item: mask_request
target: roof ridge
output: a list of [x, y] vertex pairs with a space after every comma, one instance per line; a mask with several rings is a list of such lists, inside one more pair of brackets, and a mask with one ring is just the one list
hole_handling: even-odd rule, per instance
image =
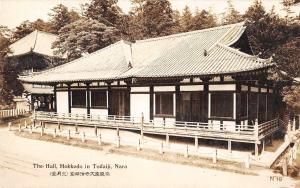
[[48, 32], [43, 31], [36, 29], [36, 31], [38, 31], [40, 33], [51, 35], [58, 37], [58, 36], [59, 35]]
[[18, 43], [18, 42], [23, 40], [29, 36], [33, 35], [36, 31], [35, 29], [34, 31], [33, 31], [20, 39], [9, 45], [9, 47], [17, 43]]
[[239, 23], [224, 25], [214, 27], [203, 29], [193, 31], [185, 32], [164, 36], [152, 38], [142, 40], [138, 40], [134, 43], [139, 43], [155, 41], [160, 40], [171, 38], [179, 37], [183, 36], [196, 34], [206, 32], [222, 29], [226, 28], [227, 27], [231, 27], [239, 25], [244, 25], [244, 22], [239, 22]]
[[35, 32], [36, 30], [36, 34], [33, 46], [31, 50], [32, 51], [33, 51], [36, 45], [37, 41], [38, 33], [39, 32], [36, 28]]
[[259, 62], [261, 63], [265, 63], [266, 61], [270, 61], [270, 59], [263, 59], [256, 56], [245, 53], [237, 49], [233, 48], [229, 46], [224, 45], [220, 43], [217, 43], [217, 46], [221, 46], [220, 47], [225, 49], [242, 57], [251, 59], [255, 59]]
[[34, 76], [45, 73], [47, 73], [62, 67], [75, 63], [83, 59], [85, 59], [102, 51], [109, 48], [110, 47], [112, 47], [123, 41], [121, 40], [117, 42], [105, 47], [100, 49], [85, 56], [83, 56], [74, 60], [63, 64], [52, 68], [41, 71], [36, 74], [23, 77], [24, 78]]

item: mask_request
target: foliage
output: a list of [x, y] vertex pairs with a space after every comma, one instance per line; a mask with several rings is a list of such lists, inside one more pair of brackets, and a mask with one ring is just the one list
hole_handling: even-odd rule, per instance
[[74, 22], [60, 29], [59, 34], [58, 40], [54, 42], [53, 47], [57, 48], [56, 53], [64, 54], [68, 54], [69, 61], [70, 60], [80, 57], [84, 53], [91, 53], [102, 48], [107, 46], [117, 41], [120, 37], [119, 31], [116, 28], [107, 26], [106, 25], [95, 20], [87, 19], [81, 19]]
[[287, 104], [288, 104], [289, 108], [298, 113], [300, 113], [300, 86], [298, 85], [291, 85], [293, 86], [288, 86], [283, 88], [283, 92], [282, 93], [283, 97], [283, 101]]
[[228, 8], [227, 12], [224, 17], [222, 21], [222, 24], [227, 25], [225, 24], [230, 24], [237, 23], [243, 21], [242, 15], [235, 9], [233, 5], [232, 0], [227, 0]]
[[11, 90], [8, 89], [8, 83], [5, 79], [5, 69], [4, 71], [5, 65], [5, 58], [9, 51], [9, 49], [8, 47], [10, 43], [10, 39], [8, 37], [10, 36], [10, 32], [8, 28], [3, 26], [0, 26], [0, 107], [11, 103], [13, 98], [13, 96]]
[[50, 32], [55, 33], [53, 34], [58, 34], [58, 31], [63, 27], [79, 19], [79, 14], [74, 11], [69, 12], [68, 8], [65, 6], [61, 4], [58, 5], [51, 9], [51, 11], [48, 15], [52, 18], [50, 20], [51, 28]]
[[192, 31], [194, 30], [198, 30], [202, 29], [209, 28], [217, 26], [217, 24], [215, 16], [210, 12], [205, 10], [201, 10], [201, 11], [196, 10], [195, 16], [193, 17], [192, 21], [192, 25], [190, 30]]
[[117, 27], [116, 25], [119, 23], [119, 20], [121, 16], [122, 11], [120, 7], [118, 7], [117, 2], [119, 1], [115, 0], [92, 0], [90, 4], [86, 4], [86, 10], [84, 11], [84, 15], [88, 18], [90, 18], [99, 21], [100, 23], [104, 23], [105, 25]]
[[191, 12], [189, 7], [188, 6], [184, 6], [186, 7], [183, 10], [182, 15], [180, 19], [180, 25], [182, 29], [182, 33], [183, 32], [191, 31], [193, 23], [193, 17], [192, 12]]
[[253, 52], [261, 57], [266, 58], [273, 57], [273, 62], [276, 63], [277, 69], [285, 71], [288, 74], [283, 77], [279, 75], [272, 76], [277, 78], [277, 80], [281, 80], [278, 86], [289, 85], [283, 89], [282, 95], [284, 100], [290, 108], [290, 109], [299, 110], [298, 102], [300, 101], [300, 95], [297, 93], [299, 86], [290, 86], [291, 82], [285, 80], [300, 76], [300, 64], [299, 60], [300, 56], [300, 27], [299, 23], [295, 22], [287, 17], [281, 19], [277, 13], [276, 15], [273, 8], [268, 14], [265, 10], [260, 1], [255, 1], [253, 5], [249, 7], [244, 16], [247, 20], [247, 31], [250, 43], [252, 47]]
[[133, 26], [134, 33], [132, 34], [139, 39], [163, 36], [167, 35], [172, 34], [173, 28], [175, 24], [173, 17], [173, 12], [171, 4], [168, 0], [132, 0], [133, 6], [131, 13], [133, 19], [131, 23], [135, 23]]
[[35, 29], [32, 24], [32, 23], [27, 20], [23, 22], [18, 26], [17, 26], [13, 34], [12, 40], [15, 41], [16, 41], [24, 37], [34, 31]]

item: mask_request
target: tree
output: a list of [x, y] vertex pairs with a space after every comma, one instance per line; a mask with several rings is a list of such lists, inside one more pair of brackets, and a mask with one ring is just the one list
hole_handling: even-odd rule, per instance
[[171, 7], [171, 3], [167, 0], [133, 0], [132, 2], [134, 6], [131, 11], [131, 15], [134, 17], [132, 21], [136, 23], [133, 26], [137, 36], [141, 36], [142, 37], [137, 39], [149, 38], [163, 36], [171, 34], [174, 26], [173, 11]]
[[226, 25], [227, 24], [231, 24], [241, 22], [243, 20], [242, 16], [234, 7], [232, 3], [232, 0], [227, 0], [228, 8], [227, 12], [224, 17], [222, 21], [222, 24]]
[[[247, 31], [250, 43], [252, 47], [254, 54], [258, 54], [261, 58], [268, 58], [273, 56], [273, 62], [277, 64], [278, 69], [286, 72], [289, 78], [298, 77], [300, 76], [300, 64], [299, 60], [300, 48], [300, 39], [299, 35], [300, 27], [299, 23], [295, 22], [289, 22], [287, 17], [281, 18], [275, 13], [273, 8], [270, 13], [265, 12], [264, 8], [260, 2], [257, 1], [246, 11], [245, 18], [247, 18]], [[283, 99], [291, 110], [299, 110], [299, 103], [294, 101], [300, 101], [299, 93], [294, 91], [299, 91], [299, 86], [292, 86], [290, 82], [286, 82], [287, 78], [278, 78], [279, 81], [277, 86], [282, 90], [282, 95]]]
[[217, 26], [217, 23], [216, 19], [213, 14], [205, 10], [201, 10], [203, 11], [196, 10], [195, 16], [193, 17], [192, 21], [192, 25], [190, 30], [198, 30], [202, 29], [209, 28]]
[[12, 39], [14, 41], [16, 41], [24, 37], [34, 31], [35, 29], [32, 24], [32, 23], [27, 20], [25, 21], [24, 21], [18, 26], [16, 28], [13, 34]]
[[100, 22], [100, 23], [104, 23], [105, 25], [117, 27], [117, 25], [119, 22], [120, 17], [122, 12], [120, 7], [117, 4], [118, 1], [116, 0], [92, 0], [90, 4], [86, 4], [86, 11], [85, 9], [84, 14], [87, 18], [91, 18], [96, 20]]
[[107, 46], [115, 42], [120, 39], [120, 34], [118, 30], [114, 27], [110, 27], [105, 25], [106, 24], [101, 23], [96, 20], [88, 19], [83, 18], [68, 25], [60, 29], [59, 33], [58, 40], [54, 42], [53, 47], [57, 48], [56, 53], [63, 54], [68, 54], [69, 61], [75, 59], [79, 57], [85, 53], [91, 53], [102, 48]]
[[6, 105], [11, 103], [13, 98], [13, 96], [11, 90], [8, 89], [8, 83], [6, 79], [5, 79], [9, 73], [5, 71], [5, 59], [10, 50], [8, 46], [9, 46], [11, 42], [9, 38], [10, 36], [10, 30], [6, 27], [0, 25], [0, 109], [4, 107]]
[[55, 34], [58, 34], [58, 31], [63, 27], [73, 22], [75, 20], [71, 20], [77, 17], [79, 17], [79, 15], [75, 16], [74, 14], [76, 14], [75, 11], [73, 11], [70, 13], [67, 7], [61, 4], [59, 4], [50, 10], [52, 11], [49, 13], [50, 19], [51, 28], [51, 32]]
[[244, 15], [244, 18], [248, 20], [248, 22], [254, 22], [258, 21], [265, 16], [266, 12], [265, 9], [262, 4], [261, 1], [257, 0], [255, 0], [253, 4], [247, 9]]
[[190, 31], [192, 27], [193, 17], [192, 13], [191, 12], [189, 7], [188, 6], [184, 6], [186, 7], [183, 9], [182, 17], [181, 15], [180, 21], [180, 25], [182, 29], [183, 33], [184, 32]]
[[47, 32], [51, 32], [51, 24], [49, 22], [45, 22], [45, 21], [41, 19], [37, 19], [37, 20], [31, 23], [31, 26], [35, 29], [41, 31]]

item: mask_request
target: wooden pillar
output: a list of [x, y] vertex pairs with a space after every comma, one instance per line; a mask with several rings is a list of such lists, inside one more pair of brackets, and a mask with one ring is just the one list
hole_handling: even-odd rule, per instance
[[107, 103], [108, 107], [108, 115], [113, 115], [112, 112], [112, 94], [111, 87], [111, 83], [109, 83], [111, 82], [107, 83], [108, 87], [108, 97], [107, 95], [108, 99], [108, 105]]
[[86, 83], [86, 94], [87, 98], [86, 96], [87, 100], [87, 115], [91, 114], [90, 113], [90, 83]]
[[235, 102], [235, 120], [237, 125], [240, 124], [241, 120], [241, 106], [242, 108], [241, 99], [241, 85], [242, 84], [238, 83], [236, 85], [235, 98], [234, 96]]
[[126, 116], [130, 116], [130, 99], [131, 101], [130, 93], [131, 89], [130, 84], [127, 84], [126, 97], [125, 105], [126, 103], [125, 110], [125, 114]]
[[57, 112], [57, 88], [56, 84], [53, 86], [54, 88], [53, 92], [54, 90], [54, 96], [53, 94], [54, 100], [54, 112]]
[[260, 103], [260, 99], [261, 95], [260, 97], [261, 93], [261, 88], [259, 85], [257, 96], [257, 112], [256, 117], [259, 123], [262, 121], [259, 119], [259, 115], [260, 107], [259, 109]]
[[68, 112], [70, 115], [71, 111], [71, 84], [67, 84], [68, 88]]
[[175, 91], [176, 105], [176, 117], [175, 117], [177, 121], [179, 121], [181, 109], [180, 108], [180, 86], [178, 83], [175, 87]]
[[154, 92], [153, 85], [151, 85], [150, 88], [150, 120], [153, 120], [154, 110], [153, 111], [154, 105], [154, 100], [153, 102], [154, 98]]

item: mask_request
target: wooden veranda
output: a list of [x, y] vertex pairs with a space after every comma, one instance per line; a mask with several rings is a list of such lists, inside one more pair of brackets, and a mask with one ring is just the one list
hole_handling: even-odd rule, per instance
[[40, 123], [41, 125], [45, 125], [45, 123], [58, 124], [58, 126], [64, 125], [83, 126], [99, 128], [110, 128], [118, 130], [127, 130], [140, 131], [142, 137], [144, 134], [165, 135], [168, 140], [170, 136], [194, 138], [197, 145], [198, 145], [198, 138], [207, 139], [226, 141], [228, 142], [228, 149], [231, 149], [231, 142], [251, 143], [255, 143], [255, 154], [258, 155], [258, 146], [264, 138], [270, 136], [280, 129], [279, 119], [277, 118], [267, 122], [260, 124], [256, 121], [254, 125], [236, 125], [236, 130], [226, 130], [226, 126], [220, 125], [221, 129], [215, 129], [211, 123], [191, 122], [187, 122], [177, 121], [173, 122], [161, 121], [146, 121], [142, 114], [140, 117], [120, 116], [109, 115], [105, 116], [98, 115], [74, 114], [68, 114], [49, 112], [35, 112], [33, 115], [33, 120], [34, 124]]

